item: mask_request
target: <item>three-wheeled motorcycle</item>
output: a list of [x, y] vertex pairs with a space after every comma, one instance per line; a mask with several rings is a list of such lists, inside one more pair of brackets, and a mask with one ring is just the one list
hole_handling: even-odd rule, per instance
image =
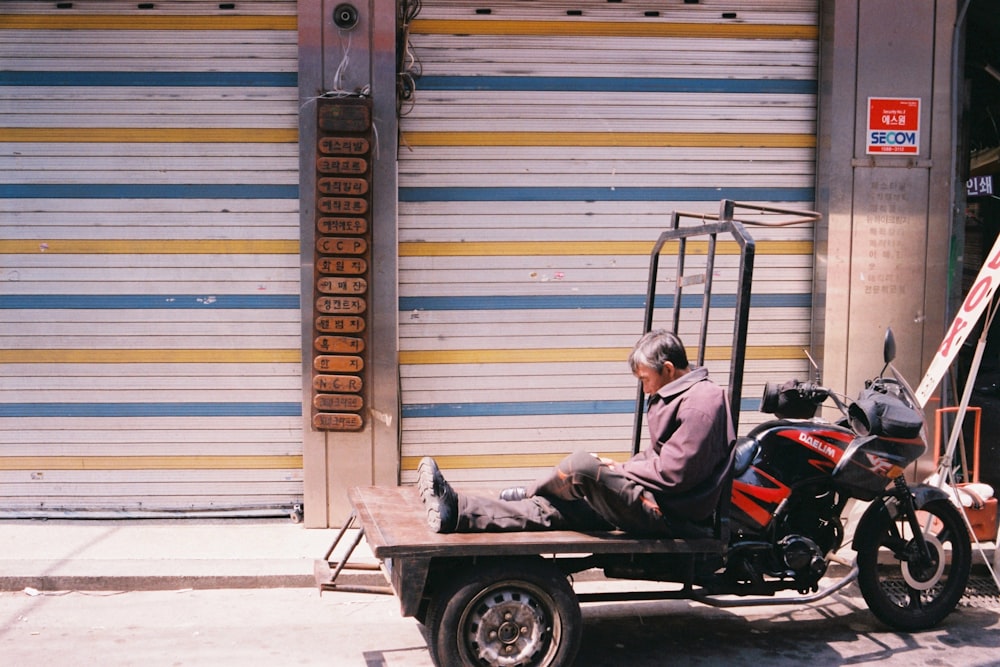
[[[965, 590], [973, 556], [964, 518], [939, 488], [907, 484], [903, 471], [927, 450], [923, 413], [906, 381], [891, 364], [897, 351], [891, 329], [883, 341], [884, 366], [850, 399], [816, 383], [795, 380], [765, 384], [760, 410], [775, 417], [754, 427], [731, 446], [728, 484], [709, 526], [682, 539], [642, 538], [613, 531], [590, 533], [564, 531], [491, 534], [438, 534], [430, 531], [415, 487], [352, 488], [349, 497], [354, 511], [323, 560], [317, 562], [317, 581], [323, 590], [390, 592], [399, 597], [402, 615], [414, 617], [427, 627], [432, 658], [441, 666], [478, 665], [556, 666], [573, 664], [582, 635], [580, 602], [621, 600], [688, 599], [719, 607], [764, 604], [808, 604], [856, 582], [873, 615], [892, 627], [908, 631], [934, 626], [955, 608]], [[704, 284], [709, 295], [717, 234], [732, 234], [741, 250], [733, 350], [745, 347], [754, 243], [734, 214], [738, 208], [791, 217], [794, 222], [812, 214], [723, 202], [719, 217], [682, 227], [679, 218], [692, 214], [674, 213], [671, 229], [661, 234], [652, 253], [645, 330], [651, 329], [658, 257], [667, 242], [678, 244], [675, 304], [684, 285]], [[336, 581], [363, 536], [385, 574], [389, 587], [358, 587]], [[658, 589], [576, 592], [571, 582], [574, 575], [596, 569], [609, 579], [667, 582]], [[695, 235], [708, 235], [710, 251], [701, 276], [684, 275], [684, 246]], [[742, 383], [742, 354], [733, 354], [730, 370], [730, 399], [738, 416]], [[844, 519], [855, 501], [869, 502], [848, 541]], [[351, 527], [356, 537], [339, 562], [328, 559]], [[638, 449], [642, 419], [641, 391], [637, 401], [633, 449]], [[833, 419], [816, 418], [818, 407], [828, 401], [838, 410]], [[848, 560], [839, 554], [849, 543], [857, 557]], [[704, 363], [704, 332], [699, 342], [698, 363]], [[704, 298], [703, 328], [710, 299]]]

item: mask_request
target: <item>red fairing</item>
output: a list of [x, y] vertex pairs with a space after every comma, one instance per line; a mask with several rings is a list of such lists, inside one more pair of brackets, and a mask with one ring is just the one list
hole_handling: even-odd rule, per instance
[[798, 443], [824, 456], [835, 464], [839, 462], [847, 446], [853, 438], [853, 434], [831, 429], [823, 430], [819, 429], [807, 430], [800, 428], [791, 428], [778, 431], [777, 435]]
[[790, 495], [791, 488], [769, 475], [759, 470], [753, 470], [755, 483], [750, 483], [746, 481], [734, 480], [732, 491], [732, 504], [755, 521], [761, 527], [765, 526], [770, 522], [773, 512], [778, 505]]
[[782, 421], [762, 424], [750, 433], [749, 437], [757, 441], [759, 446], [753, 464], [733, 482], [732, 500], [735, 511], [734, 518], [737, 524], [743, 523], [752, 531], [768, 526], [780, 504], [802, 485], [830, 478], [835, 466], [844, 457], [846, 449], [854, 437], [853, 433], [843, 428], [825, 423], [806, 421]]

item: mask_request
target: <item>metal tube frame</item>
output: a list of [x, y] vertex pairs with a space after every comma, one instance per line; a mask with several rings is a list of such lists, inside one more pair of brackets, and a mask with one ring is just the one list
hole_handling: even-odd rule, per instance
[[[651, 252], [645, 308], [643, 335], [651, 330], [656, 303], [657, 280], [660, 256], [665, 245], [673, 241], [678, 242], [678, 249], [672, 319], [673, 332], [678, 334], [684, 287], [702, 284], [701, 314], [696, 364], [704, 365], [708, 326], [712, 297], [713, 277], [718, 235], [729, 234], [740, 247], [740, 254], [733, 334], [733, 354], [730, 362], [729, 393], [731, 412], [734, 428], [738, 427], [742, 394], [745, 355], [755, 251], [755, 242], [743, 225], [763, 224], [758, 220], [740, 220], [735, 217], [738, 211], [760, 215], [776, 214], [793, 217], [774, 224], [782, 226], [814, 222], [821, 216], [814, 212], [740, 203], [732, 200], [722, 200], [718, 215], [699, 213], [672, 212], [669, 230], [661, 233]], [[689, 237], [708, 236], [708, 249], [704, 275], [684, 276], [684, 270]], [[640, 382], [637, 391], [633, 436], [633, 455], [639, 452], [642, 435], [644, 396]], [[681, 221], [685, 218], [700, 221], [704, 224], [681, 227]]]

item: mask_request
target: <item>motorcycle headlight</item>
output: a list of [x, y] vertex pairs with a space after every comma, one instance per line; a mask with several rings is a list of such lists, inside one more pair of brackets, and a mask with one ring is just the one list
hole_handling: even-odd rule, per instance
[[769, 414], [773, 414], [782, 419], [809, 419], [815, 416], [819, 401], [808, 396], [803, 396], [799, 390], [799, 381], [792, 380], [779, 385], [770, 382], [765, 384], [764, 392], [761, 402], [760, 411]]

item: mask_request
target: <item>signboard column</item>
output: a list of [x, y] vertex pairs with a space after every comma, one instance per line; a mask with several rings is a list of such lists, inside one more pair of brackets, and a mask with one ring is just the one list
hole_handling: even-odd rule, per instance
[[313, 383], [312, 424], [317, 431], [360, 431], [364, 426], [364, 418], [367, 358], [367, 324], [366, 320], [371, 239], [370, 195], [371, 187], [370, 152], [372, 140], [371, 101], [362, 97], [318, 99], [316, 186], [316, 232], [314, 291]]

